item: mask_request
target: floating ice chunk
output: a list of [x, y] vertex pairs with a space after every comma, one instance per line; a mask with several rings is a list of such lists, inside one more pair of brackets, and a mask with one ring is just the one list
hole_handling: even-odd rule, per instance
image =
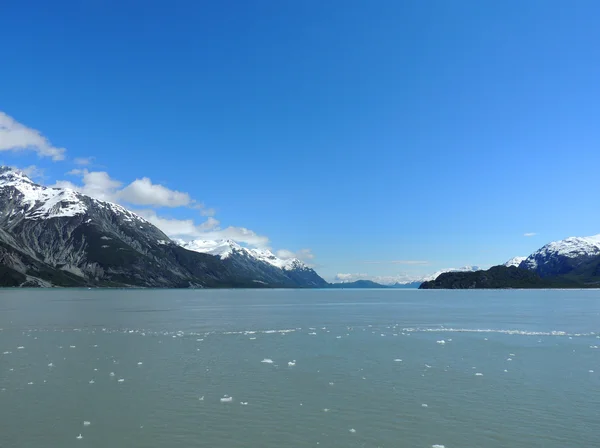
[[265, 358], [261, 361], [262, 363], [273, 364], [273, 360], [268, 358]]
[[508, 372], [508, 370], [506, 369], [504, 369], [504, 372]]
[[72, 349], [76, 348], [76, 346], [74, 345], [70, 345], [71, 350]]
[[98, 371], [98, 369], [96, 368], [94, 368], [94, 371]]
[[112, 377], [116, 376], [115, 375], [115, 373], [114, 372], [110, 372], [109, 376]]
[[351, 433], [356, 433], [356, 430], [353, 428], [352, 428], [348, 431]]
[[118, 379], [119, 384], [120, 383], [122, 383], [126, 380], [122, 378]]
[[80, 434], [75, 438], [78, 440], [84, 439], [83, 438], [82, 434]]
[[3, 352], [3, 355], [11, 354], [13, 352], [7, 351]]
[[48, 364], [48, 367], [53, 367], [54, 366], [52, 362]]
[[435, 342], [437, 342], [437, 343], [442, 345], [446, 344], [446, 341], [444, 340], [439, 340]]
[[294, 366], [296, 365], [296, 361], [294, 360], [289, 362], [288, 361], [288, 366]]
[[589, 373], [594, 373], [594, 370], [591, 370], [590, 368]]
[[199, 399], [199, 401], [204, 401], [204, 396], [200, 396]]
[[433, 446], [432, 444], [432, 448], [445, 448], [445, 446], [443, 445], [438, 444], [434, 444]]
[[311, 335], [315, 335], [318, 333], [314, 332], [311, 332], [307, 334]]
[[428, 406], [428, 405], [424, 403], [421, 405], [423, 408], [427, 408]]
[[17, 350], [21, 350], [25, 348], [24, 346], [19, 346], [18, 345]]
[[426, 369], [427, 368], [431, 368], [431, 366], [427, 364], [425, 364]]
[[474, 376], [483, 376], [483, 374], [478, 372], [474, 374], [476, 375]]
[[29, 382], [28, 385], [33, 385], [34, 383], [33, 382]]
[[334, 382], [329, 382], [329, 385], [332, 386], [334, 385]]
[[223, 397], [219, 400], [223, 403], [228, 403], [233, 401], [233, 397], [226, 396], [224, 397]]
[[512, 358], [509, 357], [509, 359], [508, 357], [506, 361], [512, 361]]
[[340, 339], [343, 337], [341, 336], [336, 336], [336, 339]]
[[94, 381], [93, 379], [89, 381], [89, 384], [94, 384], [95, 383], [95, 379]]
[[141, 365], [144, 363], [142, 362], [138, 362], [137, 365]]
[[517, 356], [515, 354], [511, 353], [509, 353], [509, 356], [514, 357], [512, 356]]
[[84, 426], [88, 426], [92, 424], [91, 423], [90, 421], [84, 421], [83, 424]]
[[323, 411], [324, 412], [329, 412], [329, 409], [328, 408], [324, 408]]
[[258, 338], [254, 337], [251, 337], [248, 339], [252, 340], [256, 340]]
[[248, 404], [248, 402], [240, 402], [240, 405], [247, 406]]
[[394, 359], [394, 362], [402, 362], [402, 359], [396, 358], [398, 359]]

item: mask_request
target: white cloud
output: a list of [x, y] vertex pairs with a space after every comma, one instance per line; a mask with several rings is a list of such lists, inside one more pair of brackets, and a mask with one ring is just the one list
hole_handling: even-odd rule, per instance
[[121, 200], [134, 205], [174, 207], [189, 206], [193, 202], [189, 194], [169, 189], [159, 184], [153, 184], [149, 178], [145, 177], [141, 179], [137, 179], [120, 191], [119, 196]]
[[24, 168], [16, 168], [18, 169], [24, 173], [25, 175], [31, 179], [36, 179], [43, 178], [44, 176], [44, 169], [38, 167], [34, 165], [31, 165]]
[[534, 232], [527, 232], [529, 233], [524, 233], [524, 235], [522, 236], [528, 237], [532, 237], [536, 235], [536, 233]]
[[110, 177], [109, 173], [102, 171], [90, 171], [86, 169], [73, 169], [67, 173], [68, 175], [79, 176], [82, 180], [82, 186], [75, 186], [72, 182], [70, 187], [96, 198], [102, 200], [118, 203], [125, 203], [144, 206], [155, 206], [178, 207], [192, 205], [194, 202], [188, 194], [177, 191], [171, 190], [159, 184], [153, 184], [149, 178], [136, 179], [128, 185], [121, 189], [123, 183]]
[[268, 246], [269, 241], [268, 237], [259, 235], [255, 232], [242, 227], [236, 227], [230, 226], [223, 229], [219, 227], [220, 222], [211, 216], [204, 222], [200, 224], [196, 224], [193, 220], [189, 219], [184, 220], [160, 217], [154, 210], [136, 210], [135, 212], [156, 226], [172, 238], [179, 238], [184, 240], [201, 239], [211, 240], [228, 239], [251, 246], [264, 248]]
[[[123, 188], [121, 182], [110, 177], [108, 173], [101, 171], [89, 171], [85, 169], [75, 169], [66, 174], [80, 177], [82, 184], [78, 185], [72, 182], [63, 180], [56, 182], [53, 187], [74, 189], [97, 199], [118, 203], [125, 203], [148, 206], [188, 207], [195, 208], [199, 206], [188, 194], [168, 189], [162, 185], [154, 184], [147, 178], [138, 179]], [[218, 220], [209, 215], [203, 223], [197, 224], [193, 219], [179, 219], [161, 216], [153, 209], [133, 210], [171, 237], [187, 240], [200, 239], [214, 240], [219, 239], [230, 239], [249, 246], [264, 248], [268, 247], [269, 238], [246, 228], [231, 226], [222, 229]], [[295, 254], [300, 258], [309, 259], [313, 257], [309, 249], [303, 249]], [[208, 209], [210, 215], [212, 210]]]
[[311, 261], [315, 257], [311, 250], [312, 249], [302, 249], [296, 252], [284, 249], [276, 251], [276, 256], [285, 260], [293, 258], [296, 258], [305, 262]]
[[66, 149], [53, 146], [47, 138], [38, 131], [21, 124], [5, 113], [0, 111], [0, 151], [24, 151], [28, 150], [35, 151], [40, 157], [51, 157], [53, 161], [64, 160]]
[[76, 165], [86, 166], [87, 165], [91, 164], [95, 158], [93, 157], [78, 157], [73, 160]]
[[208, 232], [201, 233], [201, 237], [209, 240], [224, 239], [231, 239], [237, 242], [260, 248], [267, 248], [269, 243], [268, 237], [259, 235], [253, 231], [243, 227], [236, 227], [230, 226], [224, 229], [214, 229]]
[[75, 169], [66, 174], [81, 176], [83, 185], [77, 186], [69, 182], [72, 188], [97, 199], [112, 202], [118, 202], [118, 190], [123, 184], [119, 181], [111, 178], [107, 172], [101, 171], [93, 171], [91, 172], [86, 169]]
[[204, 216], [213, 216], [217, 213], [216, 212], [214, 208], [202, 208], [200, 211], [201, 215]]

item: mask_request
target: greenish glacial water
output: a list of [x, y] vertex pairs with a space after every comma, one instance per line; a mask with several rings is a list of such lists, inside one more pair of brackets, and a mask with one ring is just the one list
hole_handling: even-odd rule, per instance
[[226, 448], [273, 447], [336, 447], [555, 448], [600, 446], [600, 291], [232, 290], [5, 290], [0, 290], [0, 446], [4, 448], [91, 447], [203, 447]]

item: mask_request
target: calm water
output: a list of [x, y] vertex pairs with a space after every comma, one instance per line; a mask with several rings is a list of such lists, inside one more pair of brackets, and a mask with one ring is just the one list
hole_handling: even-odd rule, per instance
[[372, 447], [598, 447], [600, 423], [600, 291], [318, 291], [234, 290], [204, 291], [0, 290], [0, 447], [66, 447]]

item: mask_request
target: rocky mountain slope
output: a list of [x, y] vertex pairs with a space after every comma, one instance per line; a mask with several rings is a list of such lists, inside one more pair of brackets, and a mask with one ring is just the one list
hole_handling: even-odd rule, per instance
[[190, 242], [178, 241], [181, 246], [191, 251], [213, 255], [219, 257], [226, 266], [238, 274], [252, 278], [256, 281], [271, 284], [287, 284], [300, 287], [327, 287], [327, 282], [320, 277], [315, 271], [297, 258], [283, 259], [276, 256], [269, 250], [243, 247], [234, 241], [230, 240], [195, 240]]
[[241, 269], [218, 256], [188, 250], [173, 241], [157, 228], [142, 218], [118, 205], [98, 200], [68, 189], [49, 188], [36, 184], [19, 171], [0, 166], [0, 285], [9, 286], [126, 286], [149, 287], [296, 287], [311, 286], [321, 278], [309, 268], [291, 263], [288, 269], [275, 270], [268, 276], [255, 276], [253, 269]]

